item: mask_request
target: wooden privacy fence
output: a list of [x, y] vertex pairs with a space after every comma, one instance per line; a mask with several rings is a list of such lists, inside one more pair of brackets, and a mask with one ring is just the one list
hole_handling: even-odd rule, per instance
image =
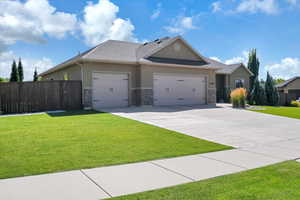
[[82, 108], [82, 88], [81, 81], [40, 81], [36, 82], [10, 83], [0, 83], [0, 110], [4, 113], [16, 113], [35, 112], [57, 110], [74, 110]]

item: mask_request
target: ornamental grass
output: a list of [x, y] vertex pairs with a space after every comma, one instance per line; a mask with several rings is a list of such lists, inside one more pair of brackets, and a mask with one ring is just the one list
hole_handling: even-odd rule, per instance
[[238, 88], [234, 90], [233, 90], [230, 95], [232, 104], [234, 108], [245, 108], [246, 106], [246, 102], [247, 92], [245, 88]]

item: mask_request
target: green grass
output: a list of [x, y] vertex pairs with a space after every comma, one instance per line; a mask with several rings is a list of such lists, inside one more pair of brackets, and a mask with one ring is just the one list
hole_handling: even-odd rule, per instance
[[226, 146], [202, 140], [182, 134], [132, 120], [123, 118], [107, 113], [100, 113], [92, 112], [78, 111], [50, 115], [44, 114], [28, 116], [10, 117], [0, 118], [0, 179], [12, 177], [31, 175], [84, 168], [88, 168], [134, 162], [187, 155], [230, 149], [231, 147]]
[[300, 119], [300, 108], [296, 107], [278, 107], [264, 106], [260, 106], [258, 107], [265, 108], [265, 110], [256, 110], [254, 109], [250, 111], [253, 111], [263, 113], [269, 114], [282, 116], [292, 118]]
[[266, 167], [229, 175], [192, 183], [177, 186], [153, 191], [115, 198], [113, 200], [190, 200], [300, 200], [300, 163], [293, 161], [286, 162]]

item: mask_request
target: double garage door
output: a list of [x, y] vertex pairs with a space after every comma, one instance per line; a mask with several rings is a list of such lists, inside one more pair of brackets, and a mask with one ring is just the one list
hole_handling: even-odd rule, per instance
[[154, 77], [154, 83], [153, 81], [154, 89], [154, 105], [189, 105], [206, 104], [206, 81], [205, 77], [201, 76], [191, 75], [171, 75], [155, 74]]
[[[181, 75], [183, 76], [176, 75], [154, 74], [153, 79], [153, 105], [189, 105], [206, 104], [206, 81], [205, 77], [193, 75]], [[129, 79], [128, 74], [93, 73], [93, 95], [93, 107], [97, 109], [103, 108], [116, 107], [125, 107], [129, 106]]]

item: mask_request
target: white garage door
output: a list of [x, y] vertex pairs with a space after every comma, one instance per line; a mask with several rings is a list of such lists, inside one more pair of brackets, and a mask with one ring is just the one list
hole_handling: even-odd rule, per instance
[[97, 73], [93, 73], [93, 107], [96, 108], [122, 107], [127, 107], [128, 105], [128, 74], [113, 74]]
[[192, 75], [186, 75], [182, 76], [174, 75], [166, 75], [158, 74], [154, 76], [154, 105], [189, 105], [206, 104], [206, 81], [205, 77], [201, 77]]

